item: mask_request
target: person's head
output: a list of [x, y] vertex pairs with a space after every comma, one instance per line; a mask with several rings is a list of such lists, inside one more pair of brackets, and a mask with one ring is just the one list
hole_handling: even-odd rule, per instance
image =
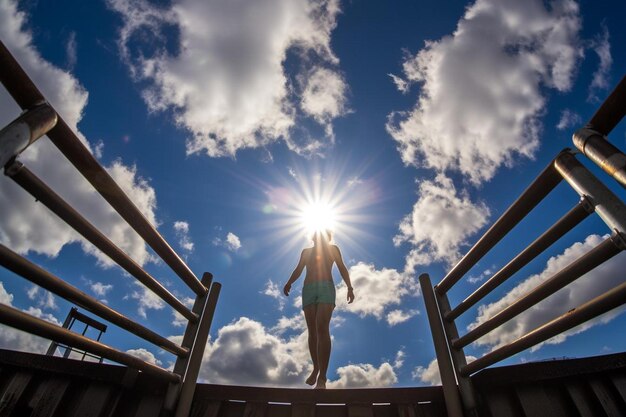
[[332, 232], [329, 228], [324, 230], [320, 230], [315, 232], [314, 231], [313, 238], [314, 245], [322, 245], [329, 244], [332, 239]]

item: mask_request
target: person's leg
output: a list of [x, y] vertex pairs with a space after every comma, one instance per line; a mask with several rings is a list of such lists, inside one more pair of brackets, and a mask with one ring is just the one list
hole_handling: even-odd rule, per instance
[[319, 373], [317, 380], [316, 388], [325, 388], [327, 377], [326, 375], [329, 362], [331, 347], [331, 341], [329, 329], [330, 322], [333, 310], [335, 306], [332, 304], [318, 304], [317, 307], [316, 321], [317, 339], [317, 356], [319, 367]]
[[314, 385], [316, 382], [319, 369], [317, 347], [318, 343], [316, 323], [317, 304], [311, 304], [303, 308], [308, 331], [308, 344], [311, 357], [313, 364], [313, 369], [311, 375], [304, 381], [309, 385]]

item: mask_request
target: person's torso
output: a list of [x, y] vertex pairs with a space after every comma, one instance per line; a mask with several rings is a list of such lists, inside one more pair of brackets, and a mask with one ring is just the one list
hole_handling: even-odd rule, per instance
[[333, 247], [330, 245], [320, 245], [305, 250], [305, 262], [306, 270], [305, 283], [309, 282], [324, 281], [333, 281], [332, 274], [332, 269], [334, 262], [334, 258], [332, 253]]

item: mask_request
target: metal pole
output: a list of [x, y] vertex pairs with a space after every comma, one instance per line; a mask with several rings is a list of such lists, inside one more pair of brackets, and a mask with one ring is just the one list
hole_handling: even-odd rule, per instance
[[41, 319], [31, 316], [12, 307], [0, 303], [0, 322], [20, 330], [70, 346], [74, 346], [83, 350], [89, 351], [111, 360], [139, 370], [160, 378], [175, 382], [180, 380], [180, 376], [176, 374], [169, 372], [157, 366], [143, 361], [129, 354], [119, 351], [99, 342], [90, 339]]
[[188, 355], [188, 349], [182, 347], [137, 323], [129, 319], [115, 310], [101, 303], [92, 297], [80, 291], [64, 281], [0, 244], [0, 265], [17, 274], [67, 300], [86, 309], [116, 325], [176, 355], [183, 356]]
[[467, 345], [541, 301], [606, 261], [621, 251], [615, 241], [619, 237], [615, 236], [605, 240], [594, 248], [545, 281], [529, 293], [516, 301], [490, 319], [460, 338], [451, 340], [453, 348], [461, 348]]
[[589, 216], [593, 211], [593, 207], [586, 198], [582, 198], [580, 202], [550, 228], [519, 254], [505, 266], [501, 269], [450, 312], [443, 317], [447, 320], [454, 320], [470, 308], [526, 265], [583, 220]]
[[198, 317], [156, 280], [87, 220], [20, 162], [16, 161], [5, 169], [5, 174], [9, 177], [68, 224], [100, 250], [181, 314], [189, 320], [196, 321]]
[[616, 180], [623, 186], [626, 187], [626, 155], [607, 140], [607, 138], [596, 131], [588, 128], [582, 128], [573, 134], [573, 141], [576, 147], [586, 156], [599, 166]]
[[619, 123], [626, 113], [626, 76], [625, 76], [598, 109], [589, 122], [590, 127], [598, 131], [603, 135], [608, 135], [618, 123]]
[[444, 278], [436, 287], [437, 294], [444, 294], [457, 282], [497, 243], [516, 225], [562, 180], [551, 163], [547, 166], [526, 190], [522, 194], [490, 228], [481, 238]]
[[55, 126], [57, 119], [57, 113], [47, 104], [43, 104], [25, 112], [12, 122], [0, 131], [0, 168], [4, 167], [10, 160], [18, 155], [22, 152], [29, 146]]
[[448, 417], [463, 417], [463, 411], [455, 374], [448, 347], [445, 335], [431, 282], [428, 274], [420, 274], [419, 280], [435, 348], [438, 366], [441, 378]]
[[462, 375], [468, 376], [484, 368], [562, 333], [587, 321], [603, 314], [626, 303], [626, 283], [624, 283], [593, 299], [579, 307], [571, 310], [561, 316], [530, 332], [511, 343], [501, 347], [480, 358], [461, 369]]
[[[462, 348], [454, 348], [449, 342], [458, 337], [458, 331], [455, 322], [443, 319], [442, 322], [450, 352], [457, 380], [462, 401], [467, 414], [472, 416], [476, 416], [477, 412], [476, 408], [477, 404], [476, 398], [472, 384], [469, 378], [464, 377], [460, 375], [459, 370], [467, 364], [465, 354]], [[444, 317], [446, 313], [450, 311], [450, 306], [447, 294], [442, 295], [438, 294], [435, 287], [434, 292], [438, 307], [440, 316]]]
[[184, 377], [176, 410], [175, 417], [188, 417], [190, 411], [197, 380], [201, 364], [208, 339], [210, 328], [216, 307], [221, 287], [220, 283], [214, 282], [211, 287], [207, 301], [202, 314], [195, 340], [193, 345]]
[[[68, 329], [73, 316], [72, 312], [76, 310], [76, 308], [72, 307], [68, 313], [62, 327]], [[46, 353], [46, 355], [51, 356], [53, 356], [56, 351], [58, 345], [59, 344], [53, 341], [52, 341]]]
[[[200, 282], [189, 268], [111, 177], [69, 127], [62, 118], [58, 116], [58, 121], [55, 127], [48, 132], [48, 137], [65, 156], [105, 199], [197, 295], [204, 294], [208, 291]], [[46, 100], [41, 93], [20, 66], [2, 42], [0, 42], [0, 80], [8, 92], [23, 109], [27, 109]]]
[[570, 153], [562, 153], [556, 159], [554, 163], [555, 167], [578, 194], [588, 196], [593, 205], [595, 211], [609, 227], [612, 230], [616, 230], [622, 234], [626, 232], [626, 205], [586, 168]]

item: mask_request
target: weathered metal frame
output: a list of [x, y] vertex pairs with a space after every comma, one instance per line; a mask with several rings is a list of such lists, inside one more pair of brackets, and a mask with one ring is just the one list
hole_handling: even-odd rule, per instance
[[[469, 377], [474, 373], [626, 303], [626, 282], [588, 302], [529, 332], [518, 339], [491, 352], [469, 364], [465, 363], [464, 347], [518, 315], [626, 249], [626, 204], [576, 159], [574, 152], [567, 149], [560, 153], [524, 192], [481, 238], [432, 291], [428, 275], [424, 274], [420, 279], [444, 387], [444, 395], [458, 386], [465, 410], [472, 414], [476, 405]], [[458, 335], [455, 320], [589, 216], [594, 211], [613, 232], [610, 237], [491, 318], [462, 336]], [[472, 267], [560, 183], [563, 178], [581, 197], [579, 203], [455, 308], [450, 308], [447, 293]], [[573, 141], [580, 150], [622, 185], [626, 187], [626, 155], [607, 141], [606, 136], [626, 114], [626, 76], [584, 128], [574, 134]]]
[[[147, 287], [189, 321], [182, 347], [137, 323], [82, 292], [0, 244], [0, 264], [17, 274], [82, 307], [157, 346], [175, 354], [178, 358], [173, 373], [108, 346], [10, 307], [0, 305], [0, 322], [53, 341], [81, 349], [170, 381], [173, 386], [169, 409], [177, 408], [176, 416], [188, 413], [221, 286], [218, 282], [211, 285], [211, 274], [206, 273], [201, 282], [98, 162], [76, 135], [48, 103], [0, 40], [0, 81], [25, 112], [0, 132], [0, 168], [19, 185]], [[193, 311], [189, 309], [44, 183], [15, 158], [31, 144], [45, 134], [100, 194], [197, 296]]]

